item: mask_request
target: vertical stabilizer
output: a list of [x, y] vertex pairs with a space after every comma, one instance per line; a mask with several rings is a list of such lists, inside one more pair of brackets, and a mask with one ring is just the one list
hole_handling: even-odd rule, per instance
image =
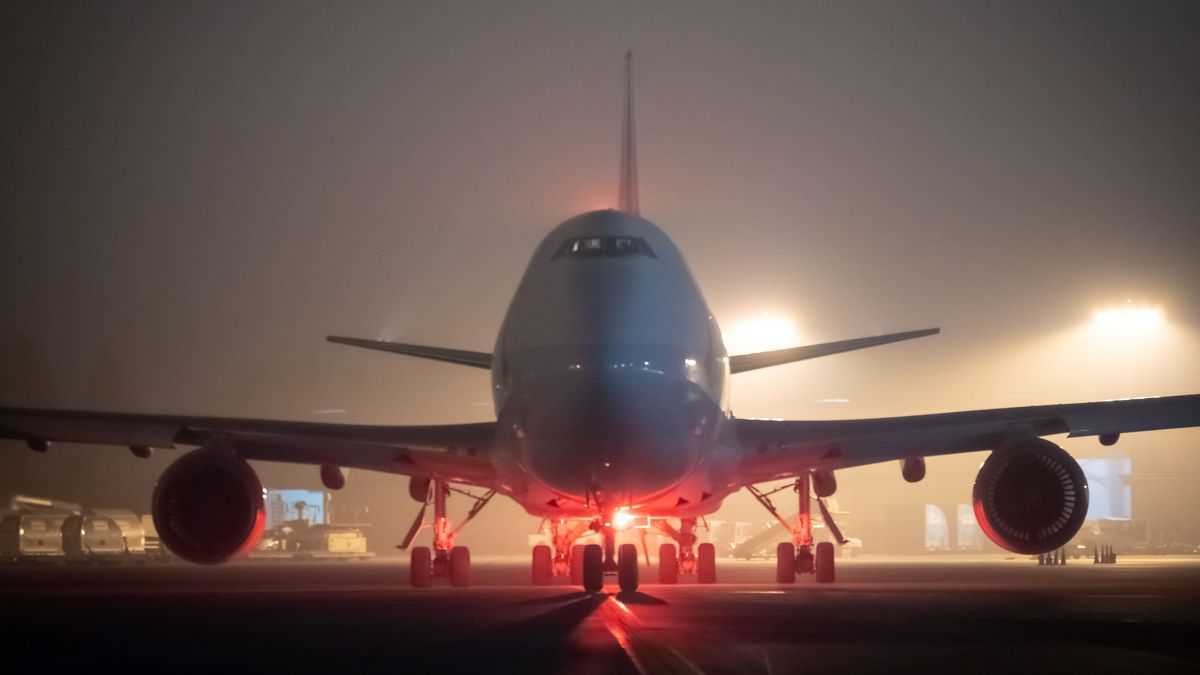
[[626, 86], [619, 191], [619, 210], [632, 215], [640, 215], [636, 150], [636, 136], [634, 114], [634, 102], [632, 60], [632, 50], [626, 53], [625, 72]]

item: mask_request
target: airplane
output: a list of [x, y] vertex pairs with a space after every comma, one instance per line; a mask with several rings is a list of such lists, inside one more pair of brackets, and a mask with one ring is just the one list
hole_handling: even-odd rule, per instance
[[[781, 421], [737, 418], [730, 408], [731, 375], [932, 335], [935, 328], [729, 356], [719, 326], [679, 250], [664, 231], [640, 215], [635, 142], [632, 54], [626, 54], [619, 208], [582, 213], [556, 226], [538, 245], [515, 292], [491, 353], [336, 336], [326, 338], [333, 343], [490, 370], [495, 421], [429, 426], [355, 425], [294, 421], [10, 408], [0, 408], [0, 435], [43, 453], [55, 442], [127, 446], [136, 457], [148, 457], [154, 448], [196, 447], [166, 468], [153, 492], [152, 516], [162, 541], [177, 556], [192, 563], [217, 564], [245, 554], [258, 543], [265, 521], [262, 484], [246, 460], [315, 464], [328, 489], [343, 488], [350, 467], [409, 476], [409, 493], [423, 507], [401, 547], [409, 547], [433, 504], [432, 545], [411, 548], [410, 583], [421, 588], [444, 576], [453, 587], [470, 585], [470, 551], [454, 543], [458, 530], [497, 494], [516, 500], [529, 514], [549, 521], [553, 542], [532, 548], [531, 582], [548, 585], [561, 576], [596, 593], [613, 574], [623, 592], [639, 586], [638, 550], [631, 544], [616, 545], [618, 531], [633, 518], [644, 519], [670, 540], [659, 549], [658, 582], [677, 583], [681, 574], [700, 583], [717, 582], [714, 545], [697, 541], [697, 525], [733, 492], [749, 487], [771, 511], [770, 497], [752, 487], [766, 481], [790, 479], [799, 504], [790, 542], [778, 545], [775, 581], [792, 584], [802, 574], [826, 584], [835, 580], [833, 542], [813, 543], [811, 508], [836, 491], [836, 470], [898, 460], [904, 481], [922, 480], [927, 457], [990, 449], [974, 483], [973, 504], [981, 528], [992, 541], [1013, 553], [1034, 554], [1057, 550], [1077, 534], [1088, 509], [1088, 487], [1084, 473], [1070, 455], [1045, 435], [1093, 436], [1110, 446], [1124, 433], [1200, 425], [1200, 395], [981, 410], [874, 419]], [[475, 502], [467, 519], [452, 528], [445, 509], [450, 494], [465, 494]], [[582, 537], [597, 534], [603, 543], [576, 544]]]

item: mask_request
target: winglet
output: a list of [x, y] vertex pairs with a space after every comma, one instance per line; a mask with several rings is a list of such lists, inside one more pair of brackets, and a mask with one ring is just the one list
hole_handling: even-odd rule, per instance
[[619, 192], [619, 210], [635, 216], [640, 215], [636, 151], [636, 135], [634, 113], [633, 68], [632, 64], [633, 56], [632, 51], [627, 51], [625, 62], [625, 99]]
[[855, 350], [932, 335], [940, 333], [940, 328], [926, 329], [812, 345], [740, 355], [730, 357], [730, 373], [737, 373]]

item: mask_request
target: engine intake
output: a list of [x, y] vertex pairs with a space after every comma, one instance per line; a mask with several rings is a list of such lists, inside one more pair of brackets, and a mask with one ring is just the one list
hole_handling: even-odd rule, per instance
[[986, 460], [975, 481], [973, 495], [975, 516], [982, 530], [996, 544], [1014, 553], [1033, 554], [1048, 552], [1064, 546], [1078, 531], [1084, 522], [1088, 508], [1088, 487], [1085, 474], [1075, 460], [1060, 447], [1043, 439], [1033, 439], [995, 452]]
[[170, 465], [161, 476], [154, 490], [152, 512], [154, 523], [163, 544], [176, 555], [190, 562], [204, 564], [217, 564], [247, 553], [258, 544], [265, 525], [265, 505], [262, 485], [254, 471], [244, 460], [229, 452], [202, 448], [185, 455]]

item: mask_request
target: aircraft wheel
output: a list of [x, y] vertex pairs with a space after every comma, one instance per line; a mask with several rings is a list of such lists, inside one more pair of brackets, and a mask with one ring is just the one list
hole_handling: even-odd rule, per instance
[[457, 587], [465, 587], [470, 585], [470, 557], [468, 547], [452, 547], [450, 554], [449, 573], [451, 585]]
[[832, 583], [835, 579], [835, 569], [834, 546], [832, 542], [822, 542], [817, 544], [816, 550], [815, 573], [817, 583]]
[[703, 543], [698, 546], [697, 553], [697, 582], [703, 584], [709, 584], [716, 583], [716, 557], [715, 546], [711, 543]]
[[794, 583], [796, 575], [796, 557], [794, 544], [790, 542], [783, 542], [778, 544], [777, 549], [776, 583]]
[[674, 545], [670, 544], [661, 544], [659, 554], [659, 583], [664, 584], [675, 584], [678, 582], [679, 570], [679, 562], [676, 555], [676, 549]]
[[604, 581], [604, 571], [603, 548], [597, 544], [589, 544], [584, 547], [582, 567], [582, 582], [585, 590], [591, 592], [598, 592], [603, 589]]
[[639, 566], [637, 547], [633, 544], [622, 544], [618, 550], [618, 576], [619, 586], [622, 592], [629, 593], [635, 592], [638, 587]]
[[543, 544], [535, 546], [532, 551], [532, 569], [531, 580], [533, 585], [550, 585], [553, 579], [552, 556], [551, 551], [549, 546]]
[[570, 550], [570, 557], [569, 564], [571, 585], [583, 585], [583, 577], [584, 545], [573, 545]]
[[430, 587], [432, 584], [432, 559], [430, 547], [416, 547], [411, 550], [410, 561], [410, 582], [412, 586], [420, 588]]

